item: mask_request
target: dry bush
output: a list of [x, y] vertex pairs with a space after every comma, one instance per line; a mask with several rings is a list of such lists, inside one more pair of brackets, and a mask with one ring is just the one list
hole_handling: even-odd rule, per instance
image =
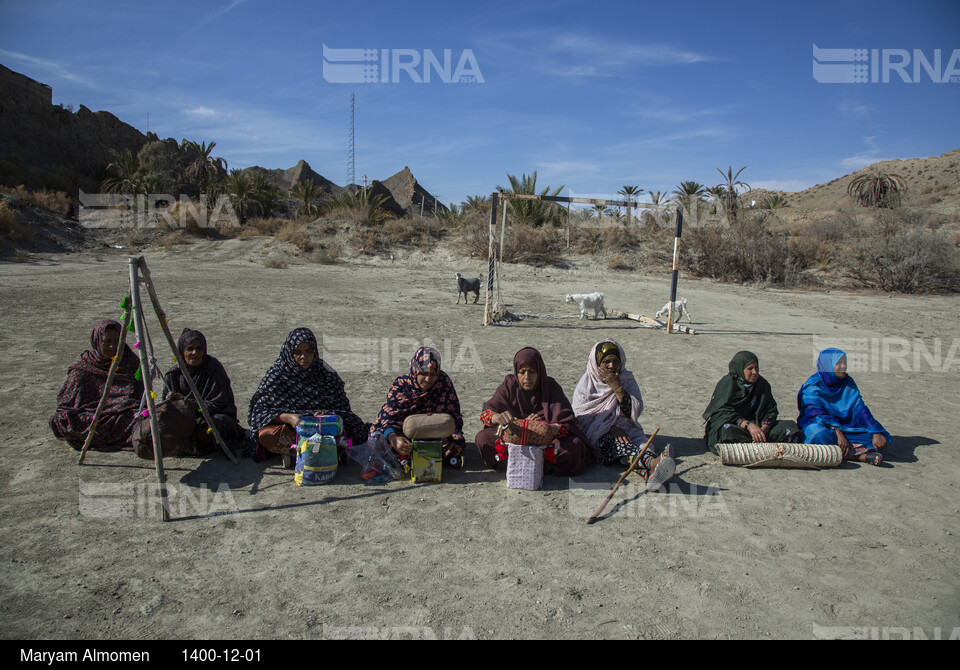
[[945, 233], [918, 224], [915, 217], [904, 217], [902, 213], [878, 211], [873, 220], [859, 227], [854, 240], [841, 257], [848, 276], [859, 281], [862, 285], [890, 292], [911, 293], [960, 291], [960, 253], [951, 245]]
[[5, 201], [0, 200], [0, 237], [4, 237], [12, 241], [18, 241], [31, 239], [34, 234], [32, 229], [22, 224], [14, 211], [10, 209]]
[[314, 250], [310, 256], [310, 260], [315, 263], [322, 264], [334, 264], [338, 262], [340, 258], [340, 250], [339, 246], [335, 244], [331, 244], [326, 248], [319, 248]]
[[802, 274], [810, 265], [810, 259], [796, 254], [790, 247], [789, 236], [782, 232], [774, 232], [767, 229], [768, 217], [765, 213], [741, 215], [731, 227], [716, 226], [693, 228], [687, 264], [693, 274], [721, 280], [745, 283], [763, 282], [790, 287], [805, 285], [809, 280]]
[[262, 265], [267, 268], [274, 269], [285, 269], [289, 266], [285, 259], [278, 257], [270, 257], [262, 260]]
[[524, 263], [539, 266], [548, 265], [558, 262], [561, 258], [566, 243], [561, 230], [547, 226], [543, 227], [536, 227], [529, 225], [516, 224], [508, 227], [507, 234], [504, 241], [503, 260], [510, 263]]
[[296, 246], [301, 252], [308, 253], [314, 250], [314, 245], [307, 231], [308, 222], [294, 220], [286, 223], [276, 232], [274, 236], [276, 240], [290, 243]]
[[830, 216], [807, 223], [804, 230], [797, 233], [807, 235], [821, 242], [837, 242], [843, 240], [856, 225], [854, 217], [846, 212], [840, 211]]
[[0, 187], [0, 192], [22, 199], [26, 203], [30, 205], [39, 206], [58, 211], [65, 214], [69, 213], [73, 207], [73, 203], [70, 197], [64, 191], [49, 191], [45, 188], [35, 191], [30, 191], [22, 184], [14, 188], [6, 187]]
[[607, 268], [614, 271], [621, 270], [631, 270], [634, 268], [619, 254], [614, 254], [609, 260], [607, 264]]

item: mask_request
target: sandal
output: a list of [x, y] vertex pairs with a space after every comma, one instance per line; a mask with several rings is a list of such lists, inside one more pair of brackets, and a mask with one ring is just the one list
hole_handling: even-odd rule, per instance
[[676, 463], [672, 456], [668, 455], [666, 448], [664, 453], [656, 459], [650, 462], [653, 469], [647, 471], [646, 491], [651, 492], [659, 491], [664, 484], [672, 479], [676, 470]]

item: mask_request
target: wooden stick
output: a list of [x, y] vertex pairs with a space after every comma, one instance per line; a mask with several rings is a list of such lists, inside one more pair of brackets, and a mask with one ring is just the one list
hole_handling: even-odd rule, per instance
[[194, 397], [197, 401], [202, 414], [216, 441], [224, 453], [235, 465], [239, 465], [239, 461], [222, 438], [185, 363], [169, 330], [166, 317], [160, 305], [150, 273], [142, 256], [137, 259], [138, 265], [142, 273], [145, 284], [161, 328], [174, 354], [176, 362]]
[[[124, 311], [124, 321], [122, 325], [117, 352], [112, 361], [108, 373], [103, 393], [96, 409], [94, 415], [90, 428], [84, 442], [78, 461], [78, 465], [82, 465], [84, 461], [86, 453], [91, 445], [94, 434], [104, 407], [116, 372], [123, 357], [126, 335], [132, 312], [131, 308]], [[126, 297], [129, 298], [129, 292]]]
[[154, 462], [160, 489], [161, 503], [161, 520], [166, 521], [170, 519], [169, 501], [167, 495], [166, 478], [162, 461], [162, 444], [160, 438], [160, 432], [156, 417], [156, 405], [154, 401], [152, 389], [152, 374], [150, 370], [147, 352], [144, 318], [139, 293], [139, 273], [138, 258], [129, 258], [132, 309], [136, 334], [141, 344], [139, 348], [140, 365], [144, 384], [144, 393], [149, 414], [152, 441], [154, 453]]
[[587, 524], [593, 524], [597, 519], [603, 510], [627, 476], [632, 472], [651, 443], [654, 437], [659, 432], [659, 426], [653, 432], [642, 449], [640, 450], [632, 461], [628, 469], [621, 477], [596, 512], [587, 520]]

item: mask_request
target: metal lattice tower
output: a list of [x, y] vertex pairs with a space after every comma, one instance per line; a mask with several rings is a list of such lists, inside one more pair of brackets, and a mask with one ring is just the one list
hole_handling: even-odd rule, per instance
[[348, 148], [348, 159], [347, 180], [346, 185], [349, 186], [356, 183], [355, 170], [355, 94], [351, 94], [350, 99], [351, 104], [350, 125], [350, 130]]

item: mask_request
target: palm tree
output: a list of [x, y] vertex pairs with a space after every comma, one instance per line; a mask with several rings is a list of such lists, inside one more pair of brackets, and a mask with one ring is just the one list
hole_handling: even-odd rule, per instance
[[678, 205], [682, 209], [698, 221], [700, 217], [700, 205], [706, 192], [705, 187], [697, 181], [684, 181], [673, 191], [673, 199]]
[[592, 207], [595, 211], [596, 217], [600, 223], [604, 217], [604, 216], [608, 215], [610, 211], [604, 204], [596, 204]]
[[145, 192], [143, 182], [138, 178], [139, 166], [137, 156], [133, 154], [129, 148], [125, 148], [121, 151], [111, 150], [114, 159], [106, 168], [108, 172], [113, 170], [114, 176], [106, 178], [102, 184], [102, 188], [107, 192], [133, 195]]
[[866, 207], [872, 206], [877, 207], [895, 208], [900, 206], [902, 194], [906, 189], [905, 181], [899, 175], [874, 171], [859, 176], [852, 179], [847, 189], [848, 194], [855, 198], [859, 205]]
[[[540, 227], [549, 222], [559, 226], [562, 221], [559, 208], [553, 202], [538, 200], [522, 200], [510, 199], [509, 208], [519, 222], [531, 225], [535, 227]], [[495, 187], [500, 191], [516, 194], [557, 196], [563, 189], [564, 185], [552, 190], [548, 185], [542, 192], [537, 193], [537, 172], [533, 171], [532, 175], [523, 174], [520, 180], [513, 175], [507, 174], [510, 185], [509, 190], [501, 186]]]
[[311, 216], [319, 213], [319, 207], [312, 202], [321, 195], [321, 188], [314, 185], [312, 178], [295, 183], [289, 193], [294, 199], [298, 201], [298, 205], [295, 216]]
[[254, 204], [256, 210], [260, 216], [269, 217], [279, 204], [279, 189], [269, 181], [263, 172], [254, 171], [250, 177], [250, 186], [254, 194], [253, 196]]
[[329, 206], [330, 210], [338, 210], [343, 214], [350, 216], [369, 224], [378, 224], [390, 217], [390, 213], [383, 209], [383, 205], [386, 200], [386, 196], [369, 191], [365, 192], [361, 189], [345, 189], [341, 195], [332, 199]]
[[788, 206], [787, 199], [781, 193], [773, 193], [765, 198], [761, 203], [761, 207], [765, 209], [780, 209]]
[[627, 209], [627, 225], [629, 225], [631, 221], [631, 203], [635, 195], [638, 196], [645, 191], [637, 186], [624, 185], [618, 192], [618, 194], [625, 196], [628, 204]]
[[184, 176], [188, 179], [193, 180], [202, 195], [206, 192], [210, 179], [227, 170], [227, 164], [224, 158], [211, 156], [216, 142], [196, 144], [196, 142], [184, 139], [181, 146], [187, 150], [190, 162], [184, 171]]
[[722, 185], [725, 191], [722, 201], [727, 215], [729, 217], [735, 218], [740, 205], [740, 188], [744, 192], [750, 190], [751, 187], [747, 184], [738, 180], [739, 176], [747, 166], [743, 167], [734, 174], [732, 170], [732, 166], [728, 166], [728, 170], [725, 174], [720, 168], [716, 168], [719, 173], [724, 177], [725, 181]]
[[255, 196], [255, 192], [251, 184], [251, 180], [244, 171], [236, 169], [230, 171], [225, 184], [225, 191], [231, 199], [237, 211], [238, 218], [241, 225], [246, 221], [246, 211], [249, 205]]
[[474, 196], [468, 196], [466, 201], [461, 204], [461, 209], [480, 213], [489, 212], [491, 206], [490, 197], [482, 195], [478, 195]]

